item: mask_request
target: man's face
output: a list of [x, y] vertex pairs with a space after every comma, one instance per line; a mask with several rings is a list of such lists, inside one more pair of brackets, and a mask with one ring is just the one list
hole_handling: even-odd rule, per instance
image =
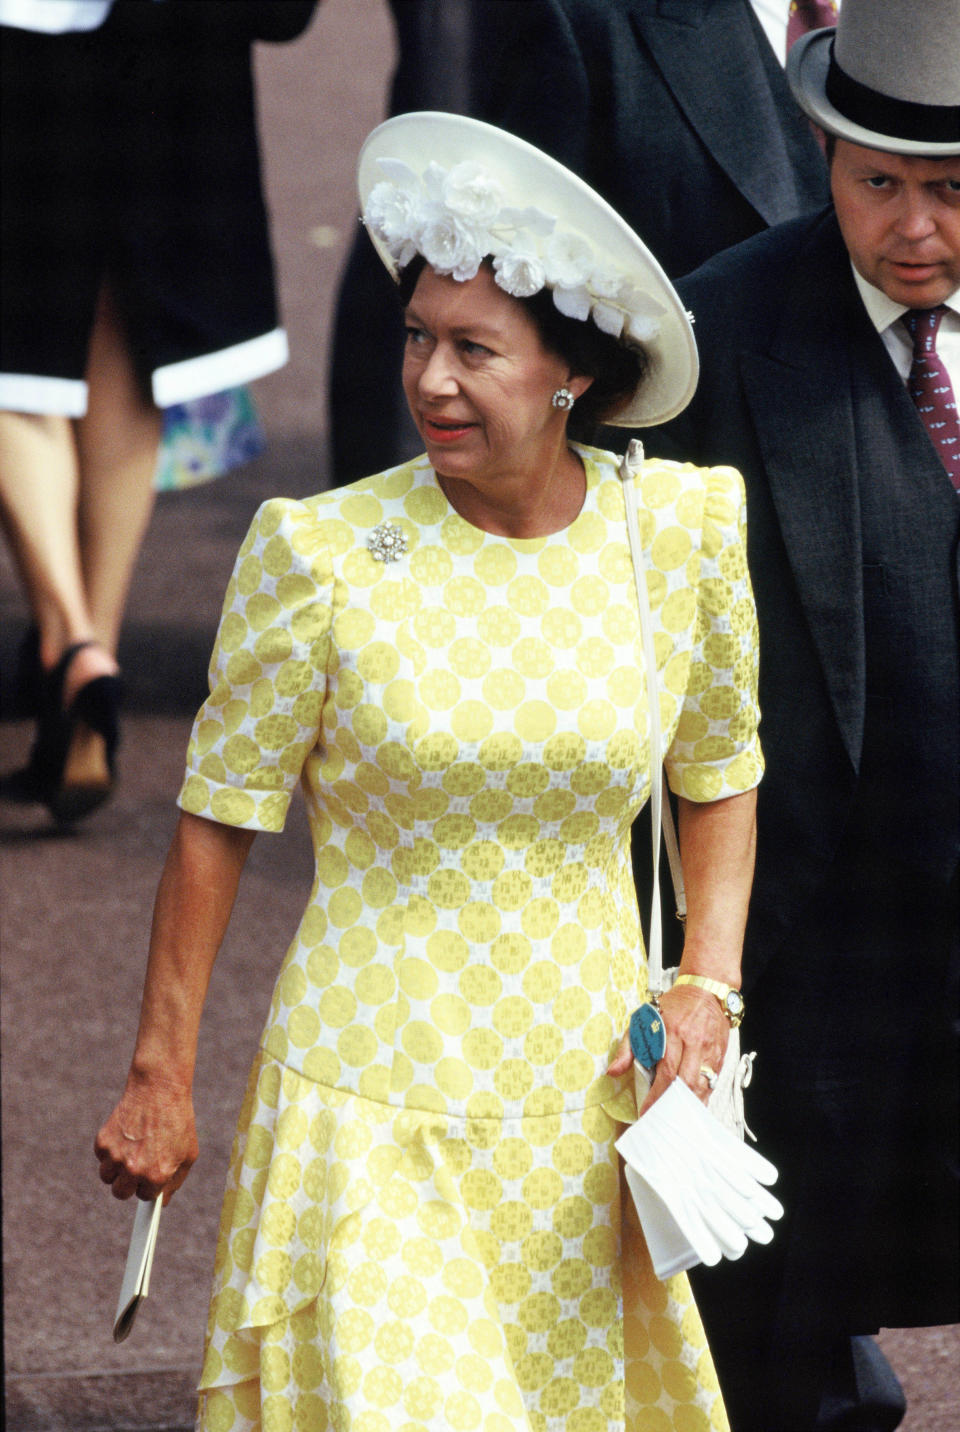
[[879, 152], [837, 139], [831, 167], [831, 186], [840, 227], [854, 266], [862, 276], [896, 302], [911, 308], [930, 308], [942, 302], [960, 286], [960, 156], [937, 160]]

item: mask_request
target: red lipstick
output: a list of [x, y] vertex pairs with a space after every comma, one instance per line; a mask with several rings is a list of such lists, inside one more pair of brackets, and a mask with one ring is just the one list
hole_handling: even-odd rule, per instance
[[424, 435], [429, 441], [440, 444], [450, 443], [462, 437], [472, 429], [473, 424], [436, 419], [423, 415], [422, 419]]

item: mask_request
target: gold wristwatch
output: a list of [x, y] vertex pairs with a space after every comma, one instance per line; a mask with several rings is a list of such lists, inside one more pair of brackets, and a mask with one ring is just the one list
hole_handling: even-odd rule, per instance
[[688, 984], [697, 986], [706, 990], [716, 996], [731, 1027], [736, 1028], [741, 1024], [745, 1010], [744, 1000], [739, 990], [727, 984], [699, 975], [680, 974], [675, 981], [676, 985]]

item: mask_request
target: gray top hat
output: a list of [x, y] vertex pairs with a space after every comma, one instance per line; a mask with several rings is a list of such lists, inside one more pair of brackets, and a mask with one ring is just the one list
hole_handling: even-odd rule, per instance
[[836, 29], [817, 30], [797, 40], [788, 57], [787, 74], [795, 98], [808, 115], [825, 131], [858, 145], [898, 154], [940, 157], [960, 154], [960, 0], [844, 0]]

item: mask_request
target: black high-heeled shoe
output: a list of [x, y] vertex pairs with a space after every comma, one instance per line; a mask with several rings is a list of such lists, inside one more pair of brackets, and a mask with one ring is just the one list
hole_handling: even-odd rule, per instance
[[52, 670], [43, 677], [38, 733], [24, 777], [35, 798], [44, 802], [57, 822], [69, 824], [92, 812], [111, 796], [115, 780], [115, 754], [119, 741], [120, 675], [99, 675], [80, 687], [64, 709], [63, 690], [67, 671], [78, 651], [97, 643], [83, 640], [68, 647]]

